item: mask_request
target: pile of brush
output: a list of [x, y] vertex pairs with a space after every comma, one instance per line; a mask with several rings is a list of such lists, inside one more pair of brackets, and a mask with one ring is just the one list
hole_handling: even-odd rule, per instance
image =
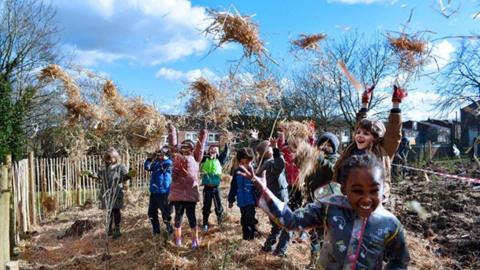
[[[56, 80], [62, 82], [67, 98], [64, 104], [67, 111], [66, 123], [63, 133], [65, 134], [64, 145], [69, 156], [74, 159], [81, 156], [92, 146], [102, 146], [98, 144], [121, 145], [125, 147], [144, 148], [150, 148], [157, 147], [165, 132], [166, 120], [153, 106], [146, 104], [140, 99], [127, 99], [122, 97], [111, 80], [106, 80], [100, 89], [95, 88], [93, 93], [88, 91], [89, 89], [82, 89], [76, 84], [74, 79], [57, 65], [51, 65], [40, 71], [39, 80], [45, 83], [51, 83]], [[104, 79], [90, 72], [86, 72], [88, 79], [97, 81], [96, 85]]]

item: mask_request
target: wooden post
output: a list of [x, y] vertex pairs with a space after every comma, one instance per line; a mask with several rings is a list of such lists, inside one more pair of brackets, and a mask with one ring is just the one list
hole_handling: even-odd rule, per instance
[[10, 217], [11, 213], [10, 209], [11, 205], [10, 199], [11, 195], [10, 189], [9, 166], [11, 163], [11, 157], [7, 157], [4, 164], [0, 166], [0, 217], [2, 217], [2, 222], [0, 222], [0, 268], [4, 269], [4, 266], [10, 259], [11, 242], [10, 237], [11, 227]]
[[30, 216], [31, 225], [35, 225], [37, 224], [36, 219], [37, 221], [36, 212], [36, 198], [35, 177], [35, 168], [34, 155], [34, 151], [30, 152], [28, 157], [29, 179], [29, 199], [30, 207], [29, 205], [30, 213], [29, 212]]

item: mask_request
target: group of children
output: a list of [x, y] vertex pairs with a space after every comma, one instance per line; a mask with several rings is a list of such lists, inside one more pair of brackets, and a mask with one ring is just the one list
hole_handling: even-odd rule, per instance
[[[301, 184], [298, 177], [300, 169], [295, 162], [295, 144], [285, 142], [284, 133], [280, 130], [278, 138], [261, 141], [255, 138], [248, 147], [236, 149], [237, 168], [233, 170], [228, 197], [229, 209], [236, 201], [240, 210], [243, 239], [252, 240], [258, 235], [257, 229], [256, 208], [261, 208], [270, 218], [271, 230], [261, 250], [272, 253], [278, 256], [286, 256], [287, 246], [292, 236], [291, 231], [299, 231], [301, 236], [310, 233], [311, 249], [310, 268], [333, 269], [407, 269], [409, 257], [402, 226], [397, 218], [382, 206], [389, 201], [391, 181], [390, 169], [392, 161], [401, 139], [401, 119], [399, 105], [407, 93], [395, 85], [392, 97], [393, 108], [390, 113], [387, 127], [380, 121], [367, 119], [366, 116], [373, 88], [367, 89], [362, 96], [362, 107], [357, 116], [357, 123], [353, 142], [339, 155], [339, 140], [334, 134], [326, 132], [314, 140], [310, 140], [311, 147], [316, 147], [319, 153], [314, 169], [305, 176]], [[168, 233], [173, 233], [175, 245], [182, 245], [182, 219], [185, 212], [191, 229], [192, 238], [191, 247], [198, 248], [199, 242], [195, 210], [199, 197], [199, 184], [203, 185], [203, 231], [208, 232], [208, 220], [213, 200], [218, 224], [223, 222], [223, 210], [219, 186], [221, 181], [222, 166], [226, 161], [229, 149], [227, 144], [222, 152], [215, 146], [209, 146], [208, 156], [204, 158], [204, 149], [208, 131], [202, 130], [196, 143], [188, 139], [178, 145], [174, 126], [169, 126], [169, 147], [164, 147], [156, 153], [156, 157], [145, 160], [145, 169], [151, 171], [149, 215], [155, 235], [160, 233], [158, 214], [159, 208]], [[172, 206], [175, 211], [174, 226], [171, 225]]]

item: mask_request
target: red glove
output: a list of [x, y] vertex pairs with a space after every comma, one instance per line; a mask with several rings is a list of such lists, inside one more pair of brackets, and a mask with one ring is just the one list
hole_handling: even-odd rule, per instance
[[407, 97], [407, 93], [406, 90], [403, 89], [396, 85], [393, 86], [394, 89], [392, 97], [392, 102], [396, 102], [401, 103], [404, 98]]
[[363, 104], [368, 103], [370, 102], [371, 96], [375, 87], [374, 85], [370, 87], [365, 90], [362, 95], [362, 102]]

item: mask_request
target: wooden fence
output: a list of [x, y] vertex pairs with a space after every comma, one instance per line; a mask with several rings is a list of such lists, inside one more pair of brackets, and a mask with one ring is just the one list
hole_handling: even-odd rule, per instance
[[[81, 206], [88, 200], [95, 204], [98, 198], [99, 184], [94, 179], [86, 176], [85, 171], [96, 172], [103, 164], [103, 156], [85, 156], [74, 161], [69, 158], [37, 158], [31, 153], [28, 158], [13, 163], [10, 178], [12, 188], [13, 202], [14, 236], [17, 243], [21, 234], [31, 230], [33, 225], [40, 221], [44, 220], [47, 215], [76, 206]], [[137, 171], [137, 176], [130, 180], [126, 187], [136, 191], [148, 188], [150, 173], [144, 170], [143, 164], [146, 158], [145, 154], [137, 154], [131, 155], [127, 153], [122, 156], [122, 163], [128, 167]]]

